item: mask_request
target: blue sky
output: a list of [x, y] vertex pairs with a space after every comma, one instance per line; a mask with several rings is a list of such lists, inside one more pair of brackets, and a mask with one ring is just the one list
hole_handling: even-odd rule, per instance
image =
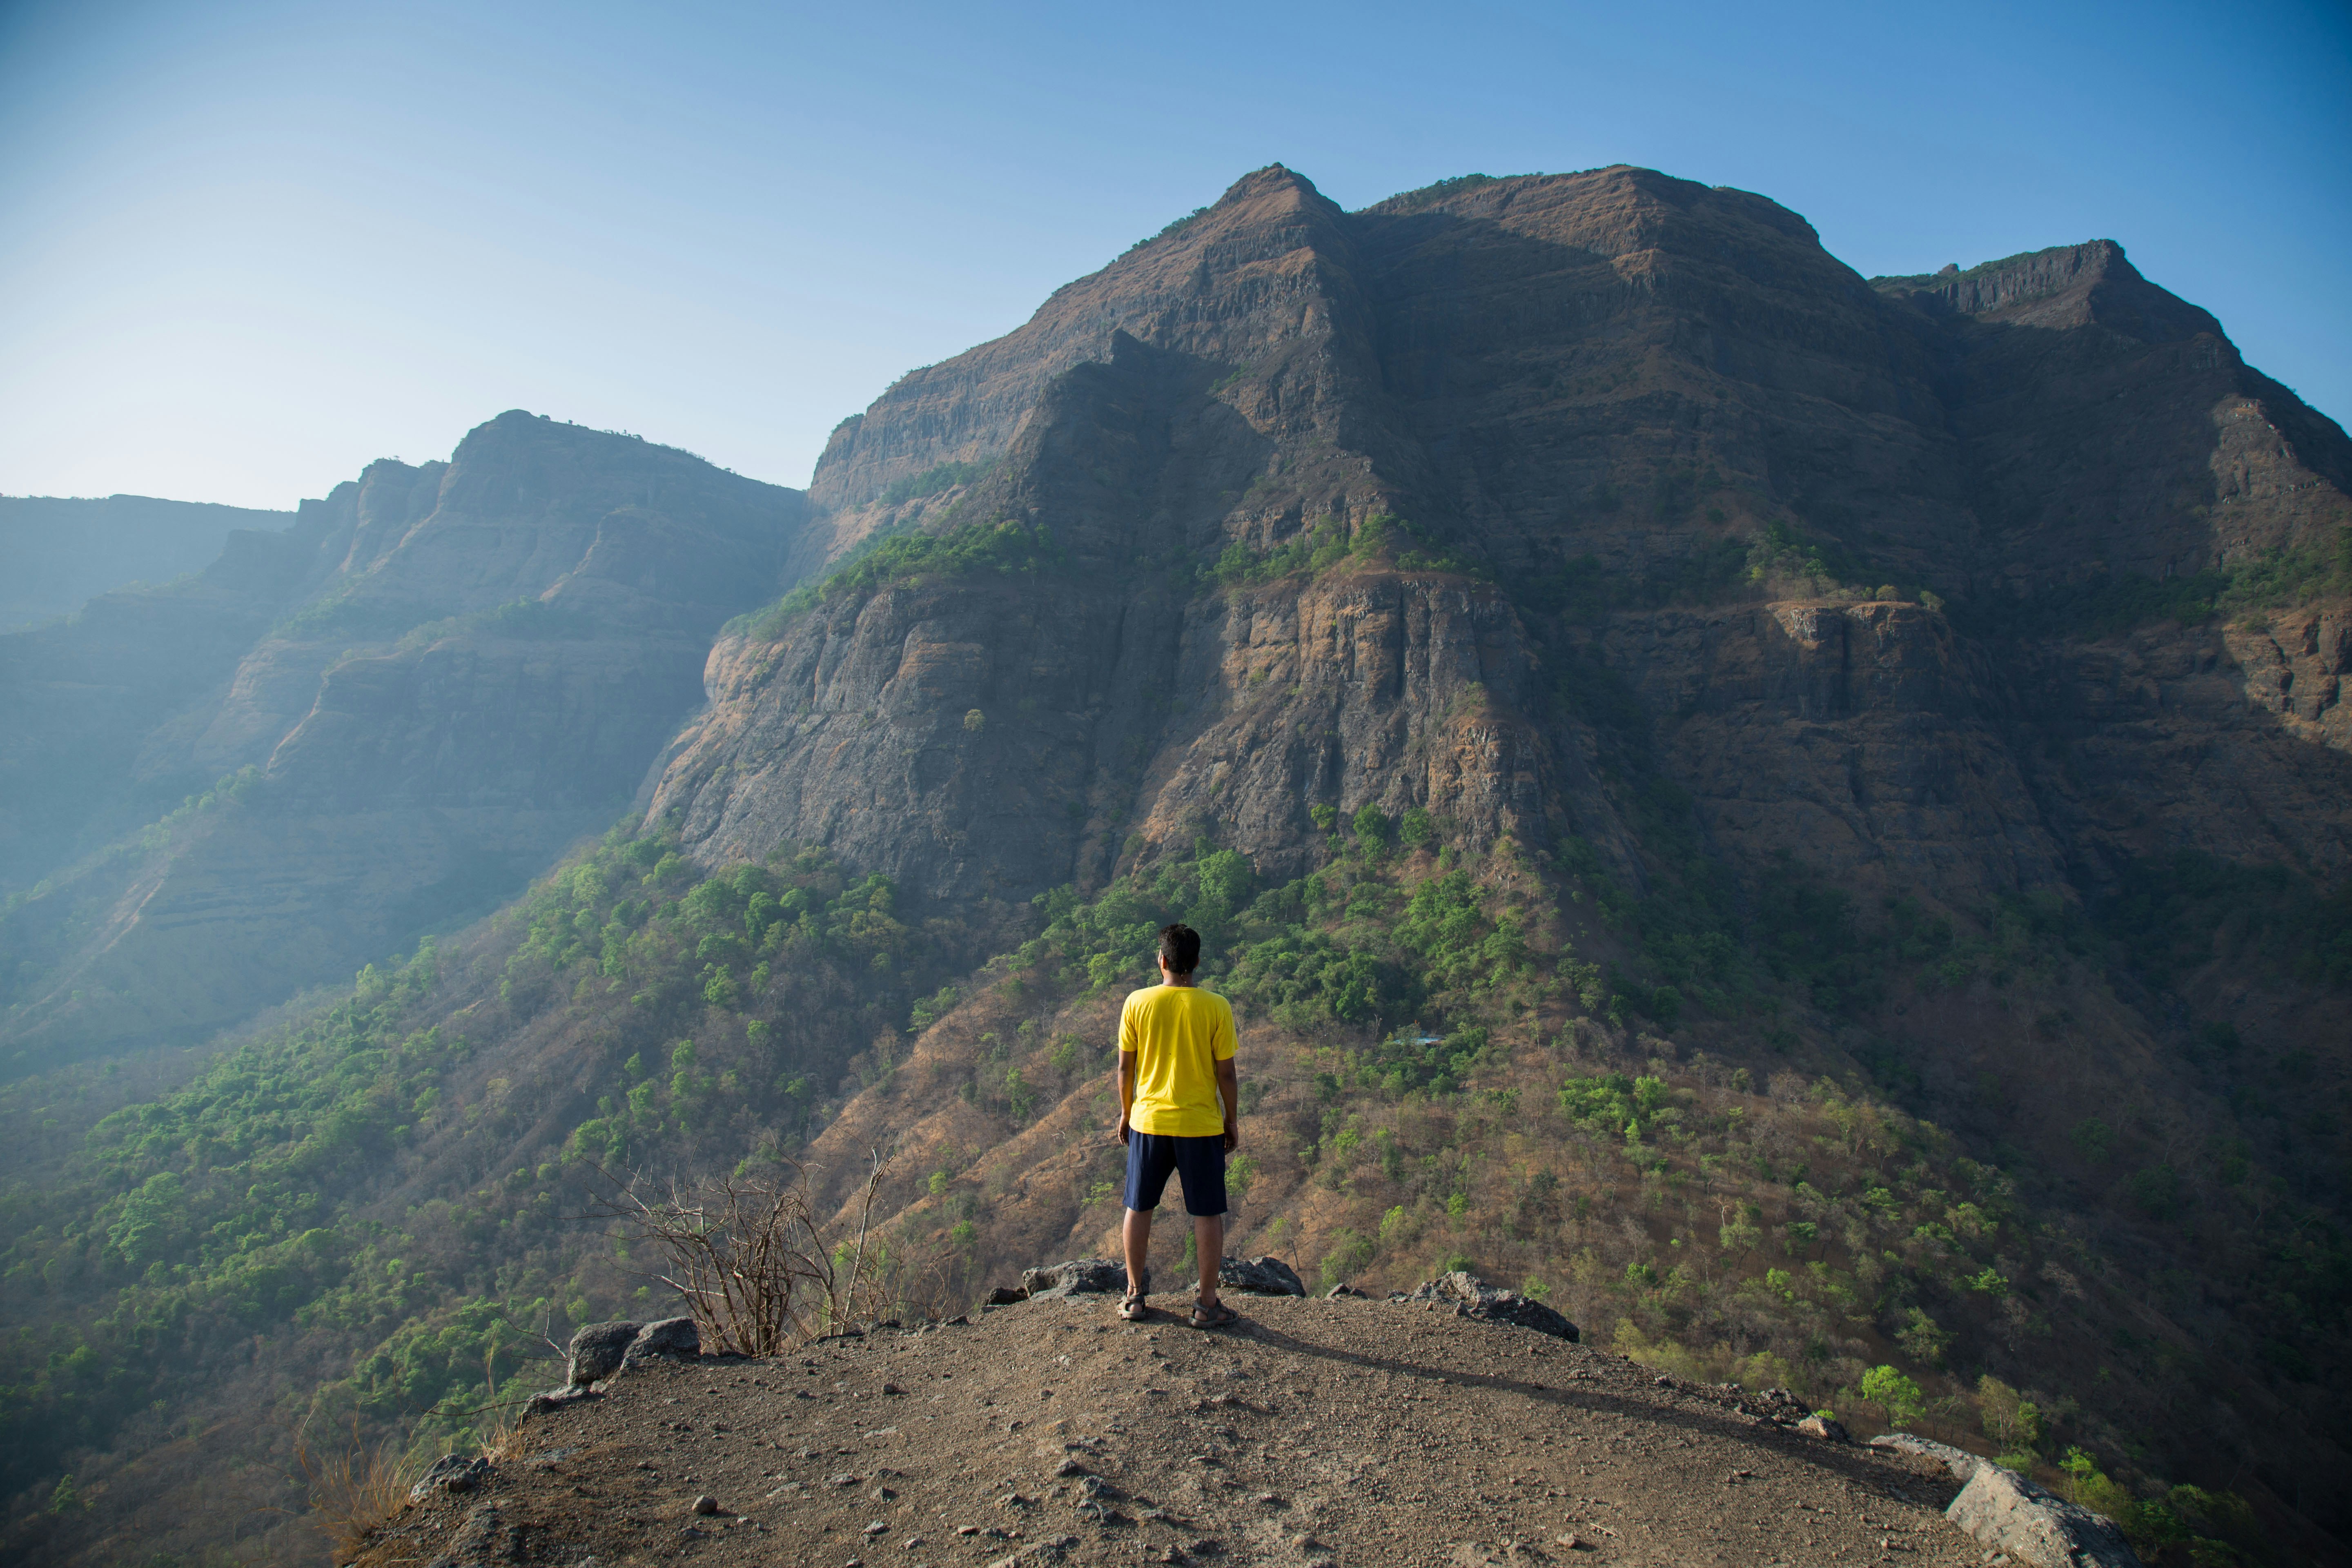
[[325, 490], [377, 456], [444, 457], [467, 427], [511, 405], [681, 446], [754, 477], [803, 485], [828, 431], [897, 376], [1017, 325], [1047, 294], [1265, 163], [1285, 162], [1351, 208], [1452, 174], [1574, 170], [1624, 161], [1767, 194], [1811, 219], [1832, 252], [1864, 273], [1926, 270], [2093, 237], [2119, 239], [2147, 276], [2215, 312], [2250, 359], [2341, 421], [2352, 399], [2352, 9], [2339, 3], [1899, 5], [778, 5], [0, 3], [0, 493], [158, 495], [280, 508]]

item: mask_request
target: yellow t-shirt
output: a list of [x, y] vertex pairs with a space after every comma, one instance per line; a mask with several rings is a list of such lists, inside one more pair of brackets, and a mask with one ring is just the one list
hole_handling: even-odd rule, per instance
[[1189, 1137], [1217, 1135], [1224, 1130], [1223, 1110], [1216, 1088], [1214, 1063], [1234, 1057], [1236, 1032], [1230, 1005], [1223, 997], [1197, 987], [1161, 984], [1131, 992], [1121, 1009], [1118, 1051], [1137, 1056], [1135, 1094], [1129, 1115], [1132, 1130], [1153, 1135]]

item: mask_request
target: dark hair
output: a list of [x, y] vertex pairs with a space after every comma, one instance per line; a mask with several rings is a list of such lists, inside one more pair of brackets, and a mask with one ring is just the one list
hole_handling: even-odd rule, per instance
[[1197, 966], [1201, 946], [1201, 937], [1192, 928], [1181, 923], [1171, 923], [1159, 931], [1159, 954], [1172, 973], [1190, 974]]

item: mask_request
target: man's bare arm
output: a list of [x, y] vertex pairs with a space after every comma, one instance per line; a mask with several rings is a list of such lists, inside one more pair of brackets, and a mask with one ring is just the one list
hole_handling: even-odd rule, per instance
[[1128, 1142], [1129, 1132], [1129, 1116], [1135, 1093], [1139, 1058], [1136, 1053], [1123, 1051], [1118, 1054], [1116, 1076], [1116, 1084], [1119, 1105], [1117, 1135], [1122, 1143]]
[[1232, 1058], [1215, 1063], [1215, 1076], [1219, 1092], [1223, 1103], [1224, 1114], [1223, 1138], [1225, 1150], [1229, 1152], [1238, 1147], [1239, 1136], [1238, 1129], [1239, 1114], [1237, 1071]]

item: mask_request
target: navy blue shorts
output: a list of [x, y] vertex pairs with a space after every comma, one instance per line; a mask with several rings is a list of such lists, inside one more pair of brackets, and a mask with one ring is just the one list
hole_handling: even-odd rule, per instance
[[1214, 1217], [1226, 1213], [1225, 1155], [1223, 1133], [1186, 1138], [1129, 1131], [1125, 1203], [1128, 1209], [1156, 1210], [1171, 1172], [1180, 1177], [1186, 1212], [1195, 1217]]

